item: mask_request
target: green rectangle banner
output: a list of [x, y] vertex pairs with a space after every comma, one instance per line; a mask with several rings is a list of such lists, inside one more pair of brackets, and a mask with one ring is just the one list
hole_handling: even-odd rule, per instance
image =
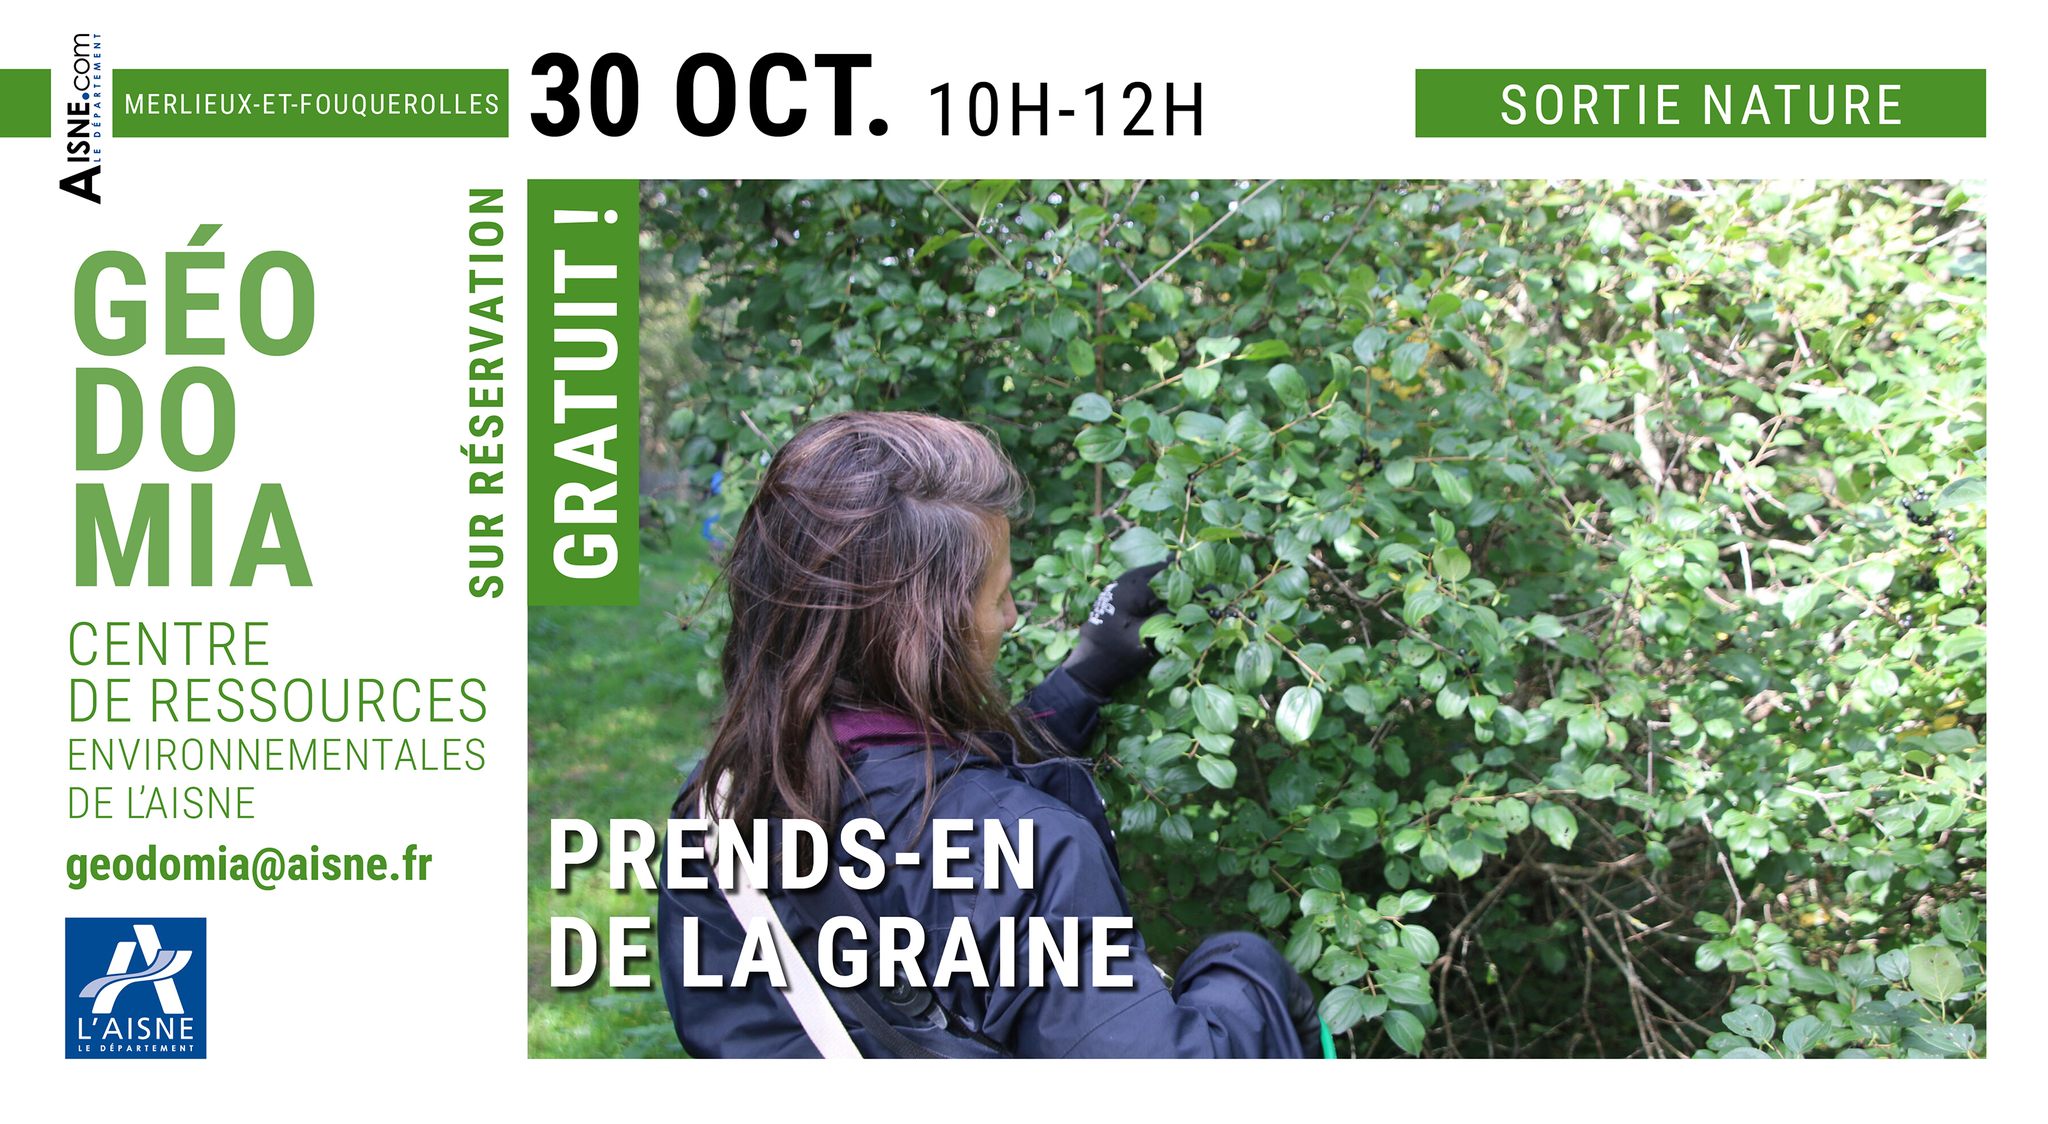
[[530, 605], [634, 605], [639, 603], [639, 421], [638, 294], [639, 261], [638, 184], [629, 180], [529, 180], [528, 245], [528, 578]]
[[50, 137], [52, 111], [50, 73], [49, 69], [0, 69], [0, 137]]
[[1416, 137], [1986, 137], [1986, 71], [1955, 69], [1650, 70], [1646, 69], [1420, 69], [1416, 71], [1415, 130]]
[[244, 138], [330, 137], [508, 137], [508, 79], [506, 70], [417, 69], [401, 70], [336, 69], [268, 70], [124, 69], [113, 70], [113, 133], [120, 137], [221, 137]]

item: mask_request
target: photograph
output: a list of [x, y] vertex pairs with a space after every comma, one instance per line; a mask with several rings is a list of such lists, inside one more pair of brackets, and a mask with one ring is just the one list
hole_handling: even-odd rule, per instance
[[[526, 616], [529, 1057], [1987, 1058], [1988, 508], [1986, 320], [1989, 186], [1979, 179], [1074, 179], [642, 180], [639, 185], [638, 605], [535, 605]], [[610, 859], [561, 882], [564, 848], [584, 859]]]

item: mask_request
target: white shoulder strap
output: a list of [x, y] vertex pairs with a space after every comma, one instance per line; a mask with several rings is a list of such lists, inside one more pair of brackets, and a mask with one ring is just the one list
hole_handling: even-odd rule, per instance
[[[765, 927], [771, 935], [777, 956], [784, 967], [788, 986], [783, 993], [807, 1036], [824, 1058], [863, 1059], [804, 956], [799, 953], [767, 895], [750, 881], [744, 863], [733, 863], [735, 886], [722, 892], [729, 907], [745, 928]], [[710, 823], [707, 854], [715, 860], [721, 823], [713, 814], [708, 814], [700, 795], [699, 814]], [[725, 805], [729, 777], [722, 775], [717, 779], [715, 803], [721, 812]]]

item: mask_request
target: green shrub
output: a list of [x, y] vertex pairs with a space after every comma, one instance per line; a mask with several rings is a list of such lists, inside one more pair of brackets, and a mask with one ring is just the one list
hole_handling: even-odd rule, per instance
[[[722, 468], [730, 527], [773, 447], [807, 419], [847, 408], [928, 409], [989, 425], [1035, 485], [1035, 510], [1016, 532], [1022, 626], [1005, 659], [1020, 690], [1063, 656], [1083, 606], [1121, 568], [1179, 552], [1162, 586], [1171, 608], [1146, 627], [1164, 658], [1108, 715], [1101, 773], [1146, 934], [1169, 962], [1199, 934], [1228, 925], [1261, 928], [1327, 990], [1322, 1009], [1351, 1052], [1511, 1055], [1977, 1054], [1984, 1042], [1985, 698], [1984, 226], [1978, 205], [1945, 185], [881, 181], [648, 185], [645, 212], [651, 299], [671, 315], [687, 301], [691, 376], [673, 386], [667, 438]], [[682, 611], [715, 649], [718, 615], [691, 594]]]

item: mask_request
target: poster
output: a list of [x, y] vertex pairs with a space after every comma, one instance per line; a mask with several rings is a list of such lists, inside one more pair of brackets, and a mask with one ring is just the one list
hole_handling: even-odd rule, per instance
[[[918, 1070], [935, 1095], [1018, 1116], [1074, 1105], [1281, 1112], [1584, 1112], [1583, 1075], [1694, 1117], [1729, 1080], [1708, 1059], [1955, 1059], [1962, 1082], [1895, 1065], [1741, 1071], [1767, 1097], [1821, 1106], [1855, 1094], [1936, 1109], [2031, 1042], [2026, 958], [2003, 957], [1990, 1014], [1990, 655], [2021, 707], [2034, 595], [2016, 578], [1990, 627], [1990, 447], [2035, 417], [2019, 312], [2039, 282], [2019, 266], [2040, 232], [2024, 198], [2035, 145], [2014, 17], [1876, 6], [1554, 14], [1491, 2], [1460, 9], [844, 6], [646, 10], [109, 6], [0, 16], [11, 494], [9, 712], [18, 716], [6, 1044], [34, 1117], [147, 1110], [211, 1116], [797, 1110], [898, 1103], [900, 1080], [730, 1063], [750, 1057], [1049, 1059], [1054, 1071], [990, 1098], [991, 1066]], [[2019, 558], [2035, 441], [2000, 448], [2002, 557]], [[1997, 931], [2025, 933], [2033, 875], [2008, 863]], [[2000, 814], [2000, 853], [2030, 854], [2030, 816]]]

